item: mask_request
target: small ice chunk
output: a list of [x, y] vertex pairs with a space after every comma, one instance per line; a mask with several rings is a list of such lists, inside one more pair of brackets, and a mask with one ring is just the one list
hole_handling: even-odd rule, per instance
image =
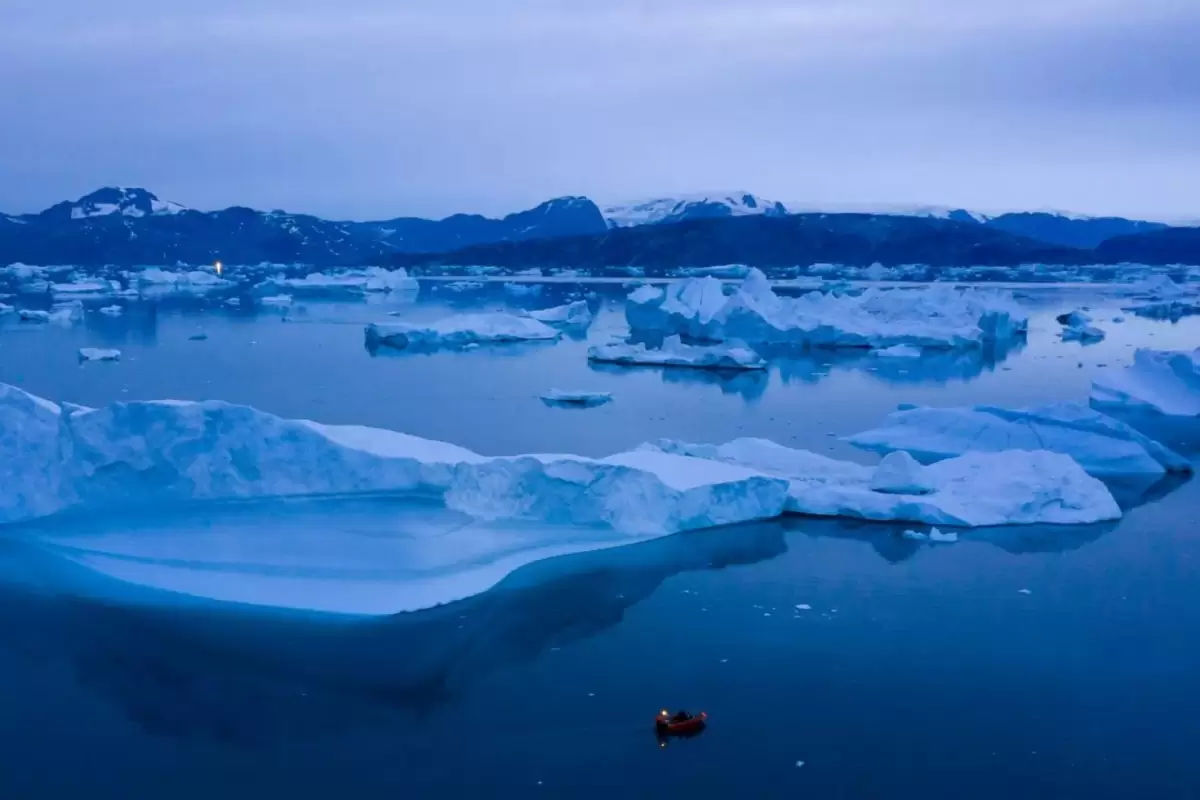
[[99, 313], [111, 316], [120, 316], [123, 312], [123, 307], [119, 305], [109, 305], [111, 306], [106, 306], [99, 309]]
[[878, 357], [907, 359], [920, 358], [922, 354], [921, 349], [911, 345], [899, 344], [885, 348], [872, 351], [873, 355]]
[[1088, 312], [1081, 310], [1075, 310], [1057, 316], [1056, 320], [1065, 327], [1083, 327], [1089, 325], [1092, 321], [1092, 317]]
[[224, 302], [225, 305], [233, 307], [237, 307], [241, 305], [241, 299], [238, 297], [229, 297]]
[[293, 299], [292, 295], [281, 294], [259, 298], [258, 303], [265, 307], [288, 307], [292, 305]]
[[930, 537], [928, 534], [912, 530], [905, 530], [902, 534], [903, 538], [908, 540], [922, 542], [929, 541]]
[[17, 312], [20, 320], [28, 322], [49, 322], [51, 319], [51, 315], [48, 311], [36, 309], [22, 309]]
[[886, 455], [876, 469], [871, 481], [870, 487], [873, 491], [892, 494], [921, 495], [931, 493], [934, 489], [923, 475], [924, 469], [911, 455], [904, 451], [894, 451]]
[[527, 316], [547, 324], [572, 328], [586, 328], [592, 323], [593, 317], [588, 304], [584, 299], [564, 305], [540, 310], [530, 311]]
[[198, 332], [189, 336], [188, 339], [191, 341], [203, 341], [208, 339], [208, 334], [204, 332]]
[[528, 283], [510, 282], [504, 284], [503, 288], [505, 293], [513, 297], [525, 297], [540, 296], [543, 291], [543, 285], [538, 283]]
[[1026, 595], [1032, 595], [1031, 590], [1030, 590], [1026, 588], [1018, 589], [1018, 593]]
[[121, 355], [121, 351], [117, 349], [95, 348], [85, 348], [78, 350], [79, 359], [82, 361], [116, 361], [120, 359]]
[[796, 604], [794, 609], [801, 610], [811, 610], [811, 605], [807, 604]]
[[0, 302], [0, 314], [5, 314], [12, 313], [16, 310], [14, 306], [10, 305]]
[[929, 533], [929, 541], [936, 543], [957, 543], [959, 539], [958, 533], [954, 532], [944, 533], [935, 527]]
[[426, 324], [410, 323], [369, 324], [365, 330], [368, 347], [386, 346], [399, 349], [410, 348], [461, 348], [467, 345], [481, 343], [508, 343], [526, 341], [551, 341], [560, 338], [561, 332], [531, 317], [499, 312], [456, 315]]
[[551, 389], [540, 397], [547, 405], [580, 407], [589, 408], [605, 404], [611, 401], [613, 395], [609, 392], [570, 391], [557, 389]]
[[757, 353], [745, 347], [716, 345], [710, 346], [698, 346], [684, 345], [679, 336], [667, 337], [660, 349], [651, 349], [642, 344], [616, 343], [592, 346], [587, 354], [590, 361], [635, 366], [654, 366], [698, 368], [702, 369], [753, 370], [766, 369], [767, 364]]

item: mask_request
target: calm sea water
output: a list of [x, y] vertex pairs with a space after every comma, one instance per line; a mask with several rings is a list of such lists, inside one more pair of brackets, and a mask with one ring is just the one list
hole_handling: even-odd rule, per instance
[[[1194, 524], [1200, 493], [1190, 482], [1127, 499], [1127, 518], [1106, 526], [1008, 529], [967, 534], [957, 546], [919, 547], [898, 537], [898, 527], [803, 519], [686, 534], [613, 550], [546, 560], [517, 571], [492, 592], [427, 612], [363, 621], [198, 601], [102, 577], [14, 534], [0, 542], [0, 797], [374, 797], [389, 791], [411, 797], [651, 797], [674, 791], [697, 797], [1200, 797], [1200, 693], [1200, 536]], [[508, 302], [495, 292], [481, 299], [436, 292], [409, 306], [308, 302], [289, 313], [203, 308], [184, 302], [130, 307], [120, 319], [91, 314], [75, 329], [6, 325], [0, 332], [0, 379], [48, 397], [93, 405], [128, 399], [226, 399], [290, 416], [395, 428], [493, 454], [540, 451], [606, 454], [658, 437], [717, 442], [748, 434], [870, 463], [833, 437], [875, 426], [897, 403], [1018, 405], [1084, 398], [1096, 368], [1127, 363], [1135, 346], [1188, 347], [1200, 342], [1198, 323], [1107, 322], [1121, 302], [1097, 291], [1046, 289], [1027, 298], [1037, 312], [1025, 347], [989, 359], [941, 355], [914, 365], [881, 364], [867, 355], [823, 356], [774, 363], [768, 374], [727, 378], [684, 372], [592, 369], [584, 341], [420, 355], [371, 356], [363, 346], [362, 324], [396, 311], [419, 317]], [[387, 509], [321, 502], [248, 506], [204, 518], [204, 536], [338, 535], [341, 524], [368, 530]], [[662, 706], [708, 710], [713, 723], [703, 737], [659, 747], [648, 722]], [[1088, 304], [1110, 337], [1090, 348], [1058, 342], [1054, 313]], [[585, 411], [546, 408], [536, 396], [548, 388], [612, 390], [613, 404]], [[77, 364], [80, 346], [119, 346], [120, 364]], [[591, 332], [593, 340], [621, 327], [619, 312], [609, 306]], [[574, 287], [553, 287], [524, 305], [553, 305]], [[128, 528], [180, 531], [181, 523], [165, 517]]]

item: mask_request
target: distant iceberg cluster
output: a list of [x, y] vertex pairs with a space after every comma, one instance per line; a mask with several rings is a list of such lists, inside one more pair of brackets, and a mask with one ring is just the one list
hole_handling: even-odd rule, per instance
[[644, 286], [632, 292], [626, 301], [625, 316], [631, 329], [719, 342], [739, 341], [754, 344], [829, 347], [887, 348], [900, 345], [928, 348], [960, 349], [1005, 342], [1022, 335], [1027, 330], [1028, 316], [1009, 294], [936, 285], [921, 289], [903, 290], [868, 289], [860, 295], [811, 292], [795, 298], [777, 295], [761, 270], [751, 270], [743, 283], [728, 296], [723, 283], [714, 277], [690, 278], [660, 288]]

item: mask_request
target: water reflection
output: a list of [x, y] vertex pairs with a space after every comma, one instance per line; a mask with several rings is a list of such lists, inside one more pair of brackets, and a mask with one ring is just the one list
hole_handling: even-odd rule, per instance
[[[141, 729], [154, 735], [225, 742], [267, 742], [300, 732], [326, 733], [384, 722], [391, 714], [425, 715], [455, 700], [472, 683], [503, 666], [533, 660], [550, 649], [593, 635], [621, 622], [626, 610], [650, 596], [664, 580], [681, 572], [716, 569], [768, 560], [786, 551], [782, 526], [765, 524], [688, 533], [606, 551], [547, 560], [519, 570], [487, 594], [427, 611], [361, 623], [247, 609], [138, 605], [82, 597], [43, 585], [30, 588], [30, 574], [53, 574], [53, 583], [92, 578], [14, 540], [0, 544], [2, 574], [23, 576], [16, 582], [0, 583], [0, 648], [8, 648], [25, 669], [42, 670], [50, 663], [66, 662], [84, 685], [117, 705]], [[7, 702], [19, 703], [20, 675], [0, 681]]]
[[592, 371], [609, 375], [625, 375], [635, 373], [657, 373], [664, 384], [703, 386], [716, 386], [724, 395], [736, 395], [741, 397], [747, 402], [754, 402], [761, 398], [769, 384], [769, 372], [765, 370], [725, 370], [648, 366], [627, 366], [589, 361], [589, 366]]

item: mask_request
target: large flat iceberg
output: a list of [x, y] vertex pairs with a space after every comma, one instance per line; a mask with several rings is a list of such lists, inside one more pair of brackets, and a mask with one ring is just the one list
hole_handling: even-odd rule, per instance
[[1010, 409], [988, 406], [957, 408], [916, 408], [892, 413], [883, 427], [850, 436], [847, 441], [865, 449], [885, 452], [904, 450], [924, 461], [936, 461], [976, 451], [992, 453], [1009, 450], [1046, 450], [1070, 456], [1092, 476], [1160, 476], [1168, 472], [1186, 472], [1192, 469], [1189, 461], [1127, 425], [1080, 404], [1063, 403], [1027, 409]]
[[786, 510], [791, 513], [827, 517], [844, 517], [880, 521], [899, 521], [965, 527], [1031, 524], [1085, 524], [1121, 518], [1121, 511], [1108, 489], [1065, 455], [1044, 451], [972, 452], [925, 467], [910, 463], [897, 468], [895, 460], [871, 467], [790, 448], [763, 439], [738, 439], [723, 445], [700, 445], [664, 440], [652, 445], [660, 451], [711, 459], [786, 478], [791, 482]]
[[379, 267], [368, 268], [327, 273], [316, 272], [295, 278], [279, 276], [267, 280], [255, 286], [255, 292], [260, 295], [282, 293], [310, 297], [366, 294], [371, 293], [394, 292], [413, 294], [419, 292], [419, 282], [402, 268], [390, 270]]
[[618, 342], [589, 347], [588, 357], [590, 361], [631, 366], [655, 366], [723, 370], [766, 370], [767, 364], [757, 353], [743, 346], [697, 346], [684, 344], [678, 336], [666, 337], [660, 348], [651, 348], [642, 343], [631, 344]]
[[661, 289], [647, 286], [637, 289], [626, 299], [626, 319], [632, 330], [684, 335], [699, 339], [799, 346], [886, 348], [896, 345], [942, 348], [967, 348], [1007, 342], [1025, 333], [1029, 318], [1009, 294], [936, 285], [920, 289], [869, 289], [858, 296], [813, 292], [794, 298], [775, 294], [761, 270], [751, 270], [746, 280], [729, 296], [723, 284], [710, 276], [674, 282]]
[[403, 323], [369, 324], [365, 330], [367, 347], [387, 346], [399, 349], [412, 348], [452, 348], [485, 343], [505, 343], [529, 341], [549, 341], [557, 339], [562, 335], [560, 331], [530, 317], [498, 312], [451, 316], [431, 323]]
[[1200, 348], [1190, 352], [1143, 349], [1136, 351], [1133, 364], [1126, 368], [1105, 370], [1092, 383], [1091, 404], [1098, 408], [1147, 410], [1154, 413], [1172, 417], [1200, 417]]

